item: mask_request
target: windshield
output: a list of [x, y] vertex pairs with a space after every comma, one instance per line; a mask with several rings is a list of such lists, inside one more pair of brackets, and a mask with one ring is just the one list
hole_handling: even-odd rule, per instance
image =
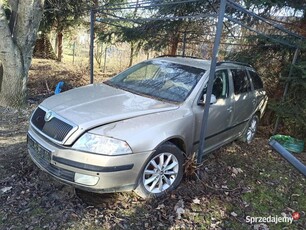
[[135, 93], [149, 96], [158, 99], [176, 102], [183, 102], [188, 96], [205, 72], [205, 70], [193, 67], [162, 61], [149, 61], [140, 63], [130, 68], [104, 83]]

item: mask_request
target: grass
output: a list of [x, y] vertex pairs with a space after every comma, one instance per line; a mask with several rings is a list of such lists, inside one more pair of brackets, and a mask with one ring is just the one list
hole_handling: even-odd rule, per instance
[[[205, 161], [203, 166], [209, 174], [207, 179], [201, 181], [185, 180], [179, 188], [169, 198], [153, 202], [137, 204], [136, 209], [129, 209], [124, 212], [124, 216], [128, 217], [129, 227], [136, 226], [140, 219], [148, 220], [147, 215], [152, 216], [164, 215], [168, 217], [159, 223], [165, 226], [171, 226], [175, 228], [184, 228], [207, 229], [216, 228], [241, 229], [250, 229], [250, 227], [254, 227], [257, 223], [250, 224], [246, 222], [246, 217], [260, 217], [279, 216], [286, 215], [290, 218], [293, 211], [297, 211], [302, 215], [301, 219], [292, 223], [267, 223], [270, 229], [299, 229], [306, 224], [305, 215], [306, 200], [305, 193], [305, 179], [294, 169], [286, 162], [279, 157], [277, 153], [271, 150], [267, 144], [265, 139], [259, 138], [250, 146], [242, 143], [233, 143], [220, 150], [215, 153]], [[175, 219], [176, 215], [173, 208], [178, 199], [183, 199], [185, 206], [185, 212], [180, 220]], [[162, 203], [167, 207], [166, 210], [155, 209]], [[234, 175], [232, 172], [233, 167], [242, 171]], [[169, 221], [170, 216], [174, 216], [174, 222]], [[196, 197], [201, 202], [197, 203], [193, 201]]]
[[[248, 189], [246, 191], [241, 193], [241, 202], [233, 203], [232, 201], [229, 205], [230, 212], [236, 212], [238, 219], [240, 216], [240, 221], [243, 221], [246, 216], [260, 217], [277, 216], [281, 216], [285, 214], [290, 217], [293, 210], [301, 213], [305, 212], [306, 203], [305, 190], [305, 179], [286, 162], [278, 157], [277, 153], [267, 148], [267, 146], [263, 149], [253, 145], [255, 149], [254, 154], [251, 154], [243, 149], [232, 154], [223, 156], [222, 160], [242, 169], [243, 173], [234, 178], [230, 178], [229, 183], [229, 187], [237, 187], [243, 184], [243, 187]], [[301, 220], [305, 225], [305, 216], [300, 220], [295, 222], [291, 225], [287, 223], [269, 224], [270, 229], [280, 229], [286, 227], [293, 229], [298, 229], [301, 224]], [[226, 226], [231, 228], [236, 229], [238, 222], [234, 221], [234, 218], [229, 218], [231, 219]], [[249, 227], [244, 223], [238, 224], [246, 228]], [[257, 150], [260, 150], [259, 154], [255, 155]], [[241, 152], [246, 152], [241, 155]]]

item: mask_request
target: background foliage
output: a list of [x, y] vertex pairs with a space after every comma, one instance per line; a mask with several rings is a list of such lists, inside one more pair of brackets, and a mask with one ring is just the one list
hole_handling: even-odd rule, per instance
[[[103, 72], [107, 72], [106, 60], [110, 51], [108, 47], [113, 46], [118, 47], [122, 44], [128, 44], [129, 48], [125, 53], [129, 53], [128, 67], [133, 64], [140, 52], [146, 52], [146, 57], [164, 54], [176, 55], [184, 53], [191, 56], [197, 56], [209, 59], [214, 38], [214, 32], [215, 19], [208, 17], [200, 19], [164, 20], [139, 20], [149, 18], [162, 19], [180, 16], [195, 16], [200, 13], [207, 14], [213, 14], [218, 11], [219, 1], [215, 0], [192, 2], [181, 4], [160, 5], [160, 3], [172, 3], [178, 0], [169, 0], [161, 1], [151, 0], [146, 2], [157, 7], [145, 10], [138, 7], [144, 2], [140, 0], [131, 1], [119, 0], [100, 1], [96, 0], [84, 0], [70, 1], [46, 0], [44, 13], [40, 28], [41, 32], [47, 41], [51, 35], [55, 33], [55, 52], [60, 62], [62, 58], [63, 38], [70, 40], [69, 46], [75, 46], [76, 37], [81, 27], [89, 33], [89, 9], [93, 7], [97, 10], [96, 19], [104, 22], [95, 24], [95, 57], [99, 67], [103, 67]], [[301, 49], [297, 64], [293, 68], [293, 74], [289, 80], [288, 75], [294, 53], [294, 49], [282, 45], [255, 34], [233, 23], [225, 20], [220, 51], [220, 59], [228, 59], [246, 62], [252, 64], [263, 77], [270, 100], [269, 109], [264, 120], [264, 124], [269, 126], [272, 132], [274, 123], [277, 116], [281, 117], [282, 121], [279, 132], [288, 133], [303, 138], [306, 130], [305, 119], [305, 64], [306, 60], [305, 48]], [[250, 10], [274, 22], [279, 23], [286, 28], [302, 35], [306, 35], [306, 0], [257, 0], [253, 1], [244, 0], [239, 2]], [[233, 11], [232, 15], [251, 27], [274, 36], [276, 39], [291, 40], [284, 34], [280, 34], [262, 25], [255, 20], [242, 14]], [[282, 96], [286, 82], [289, 82], [289, 90], [284, 102]], [[127, 10], [120, 9], [120, 7], [128, 5], [134, 3], [135, 8]], [[130, 20], [112, 21], [102, 21], [110, 18], [124, 18]], [[101, 63], [104, 55], [104, 67]], [[116, 7], [116, 10], [109, 10]], [[88, 51], [84, 53], [88, 55]]]

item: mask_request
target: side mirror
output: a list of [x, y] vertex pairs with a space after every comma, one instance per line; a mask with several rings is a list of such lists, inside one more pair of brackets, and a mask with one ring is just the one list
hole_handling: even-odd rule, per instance
[[[210, 104], [215, 104], [217, 101], [216, 97], [213, 93], [211, 96]], [[204, 105], [206, 101], [206, 94], [204, 94], [203, 97], [203, 99], [198, 102], [198, 105]]]

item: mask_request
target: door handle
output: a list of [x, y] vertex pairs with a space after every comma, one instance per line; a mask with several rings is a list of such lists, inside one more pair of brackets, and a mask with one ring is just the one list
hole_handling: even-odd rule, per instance
[[231, 106], [227, 108], [228, 113], [229, 112], [232, 112], [232, 106]]

